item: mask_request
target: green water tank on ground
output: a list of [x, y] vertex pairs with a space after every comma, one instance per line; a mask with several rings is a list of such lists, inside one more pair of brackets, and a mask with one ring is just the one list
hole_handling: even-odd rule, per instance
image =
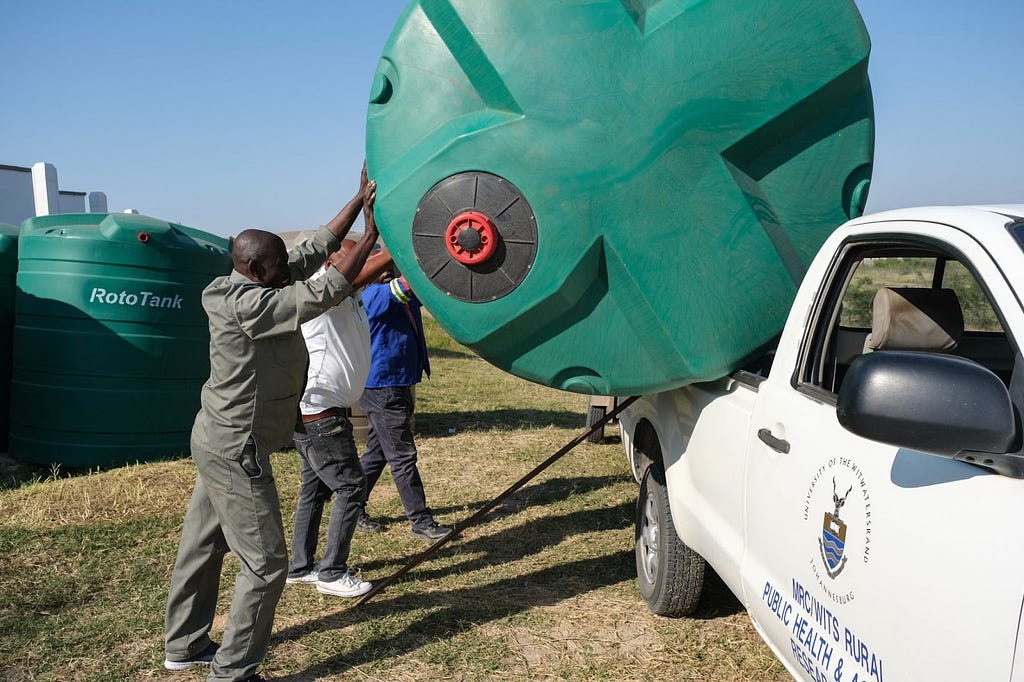
[[9, 431], [10, 385], [12, 362], [12, 341], [15, 316], [15, 299], [19, 229], [15, 226], [0, 222], [0, 383], [0, 438], [0, 451], [7, 451]]
[[145, 216], [125, 214], [67, 214], [30, 218], [22, 224], [19, 243], [16, 312], [14, 334], [10, 453], [17, 458], [40, 463], [56, 463], [70, 468], [101, 467], [187, 454], [191, 426], [199, 406], [200, 390], [209, 373], [209, 337], [207, 317], [201, 306], [201, 291], [214, 277], [230, 272], [229, 240]]
[[378, 183], [377, 218], [384, 239], [419, 298], [451, 335], [503, 370], [548, 386], [601, 395], [651, 392], [725, 374], [767, 345], [780, 330], [799, 282], [816, 249], [835, 227], [863, 210], [873, 152], [873, 111], [867, 72], [869, 39], [855, 4], [848, 0], [632, 0], [484, 2], [477, 0], [420, 0], [409, 3], [384, 49], [370, 96], [366, 141], [369, 173]]

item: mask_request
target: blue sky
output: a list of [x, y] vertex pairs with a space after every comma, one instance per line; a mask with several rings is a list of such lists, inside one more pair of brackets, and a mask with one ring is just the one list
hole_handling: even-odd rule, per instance
[[[0, 164], [27, 166], [42, 160], [56, 165], [61, 189], [106, 192], [112, 212], [128, 208], [226, 236], [250, 226], [274, 230], [307, 229], [327, 221], [354, 192], [364, 152], [366, 102], [378, 57], [406, 0], [275, 2], [265, 0], [167, 3], [100, 0], [89, 3], [6, 0], [0, 27], [4, 56], [0, 64]], [[876, 161], [868, 211], [933, 203], [1024, 202], [1019, 166], [1024, 156], [1024, 56], [1018, 30], [1024, 23], [1024, 2], [1017, 0], [860, 0], [858, 4], [872, 38], [871, 74], [876, 110]]]

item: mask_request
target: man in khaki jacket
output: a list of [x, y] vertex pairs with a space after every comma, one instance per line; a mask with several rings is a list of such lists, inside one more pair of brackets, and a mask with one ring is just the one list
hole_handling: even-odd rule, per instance
[[[246, 230], [237, 236], [232, 249], [233, 272], [215, 280], [203, 291], [202, 302], [209, 318], [211, 375], [201, 392], [201, 408], [194, 423], [190, 448], [199, 473], [184, 523], [170, 588], [165, 623], [165, 668], [182, 671], [200, 663], [211, 663], [209, 681], [235, 682], [261, 680], [256, 671], [267, 650], [275, 610], [287, 575], [287, 555], [278, 496], [268, 455], [291, 442], [309, 359], [299, 325], [344, 300], [378, 237], [373, 220], [368, 220], [365, 236], [344, 255], [337, 250], [360, 210], [372, 214], [376, 184], [367, 180], [364, 166], [358, 194], [314, 237], [288, 253], [279, 235], [259, 230]], [[223, 556], [233, 550], [241, 565], [220, 647], [208, 637], [215, 613]], [[326, 261], [330, 266], [325, 277], [308, 280]]]

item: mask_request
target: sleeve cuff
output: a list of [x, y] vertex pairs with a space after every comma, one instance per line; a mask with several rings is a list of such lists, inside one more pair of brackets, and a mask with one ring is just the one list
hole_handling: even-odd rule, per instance
[[403, 304], [410, 303], [411, 297], [408, 292], [407, 287], [403, 287], [404, 282], [401, 278], [391, 279], [390, 284], [389, 284], [392, 296], [399, 302]]

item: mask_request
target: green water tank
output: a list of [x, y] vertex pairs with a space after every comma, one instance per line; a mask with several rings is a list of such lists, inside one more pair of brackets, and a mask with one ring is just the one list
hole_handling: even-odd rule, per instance
[[15, 301], [18, 243], [19, 229], [15, 226], [0, 222], [0, 383], [0, 438], [0, 451], [7, 451], [9, 428], [10, 385], [12, 362], [12, 342], [15, 313]]
[[63, 214], [28, 219], [22, 223], [19, 244], [11, 406], [10, 453], [19, 459], [76, 468], [103, 467], [187, 454], [191, 427], [199, 405], [200, 390], [209, 373], [209, 335], [207, 318], [201, 304], [201, 291], [214, 277], [230, 272], [229, 240], [143, 215], [117, 214]]
[[802, 275], [820, 244], [836, 226], [863, 211], [873, 154], [873, 111], [867, 72], [870, 39], [851, 0], [643, 0], [541, 1], [420, 0], [409, 3], [384, 49], [370, 95], [366, 142], [369, 173], [378, 183], [377, 221], [399, 267], [427, 308], [453, 337], [505, 371], [556, 388], [601, 395], [651, 392], [723, 375], [766, 346], [780, 330]]

